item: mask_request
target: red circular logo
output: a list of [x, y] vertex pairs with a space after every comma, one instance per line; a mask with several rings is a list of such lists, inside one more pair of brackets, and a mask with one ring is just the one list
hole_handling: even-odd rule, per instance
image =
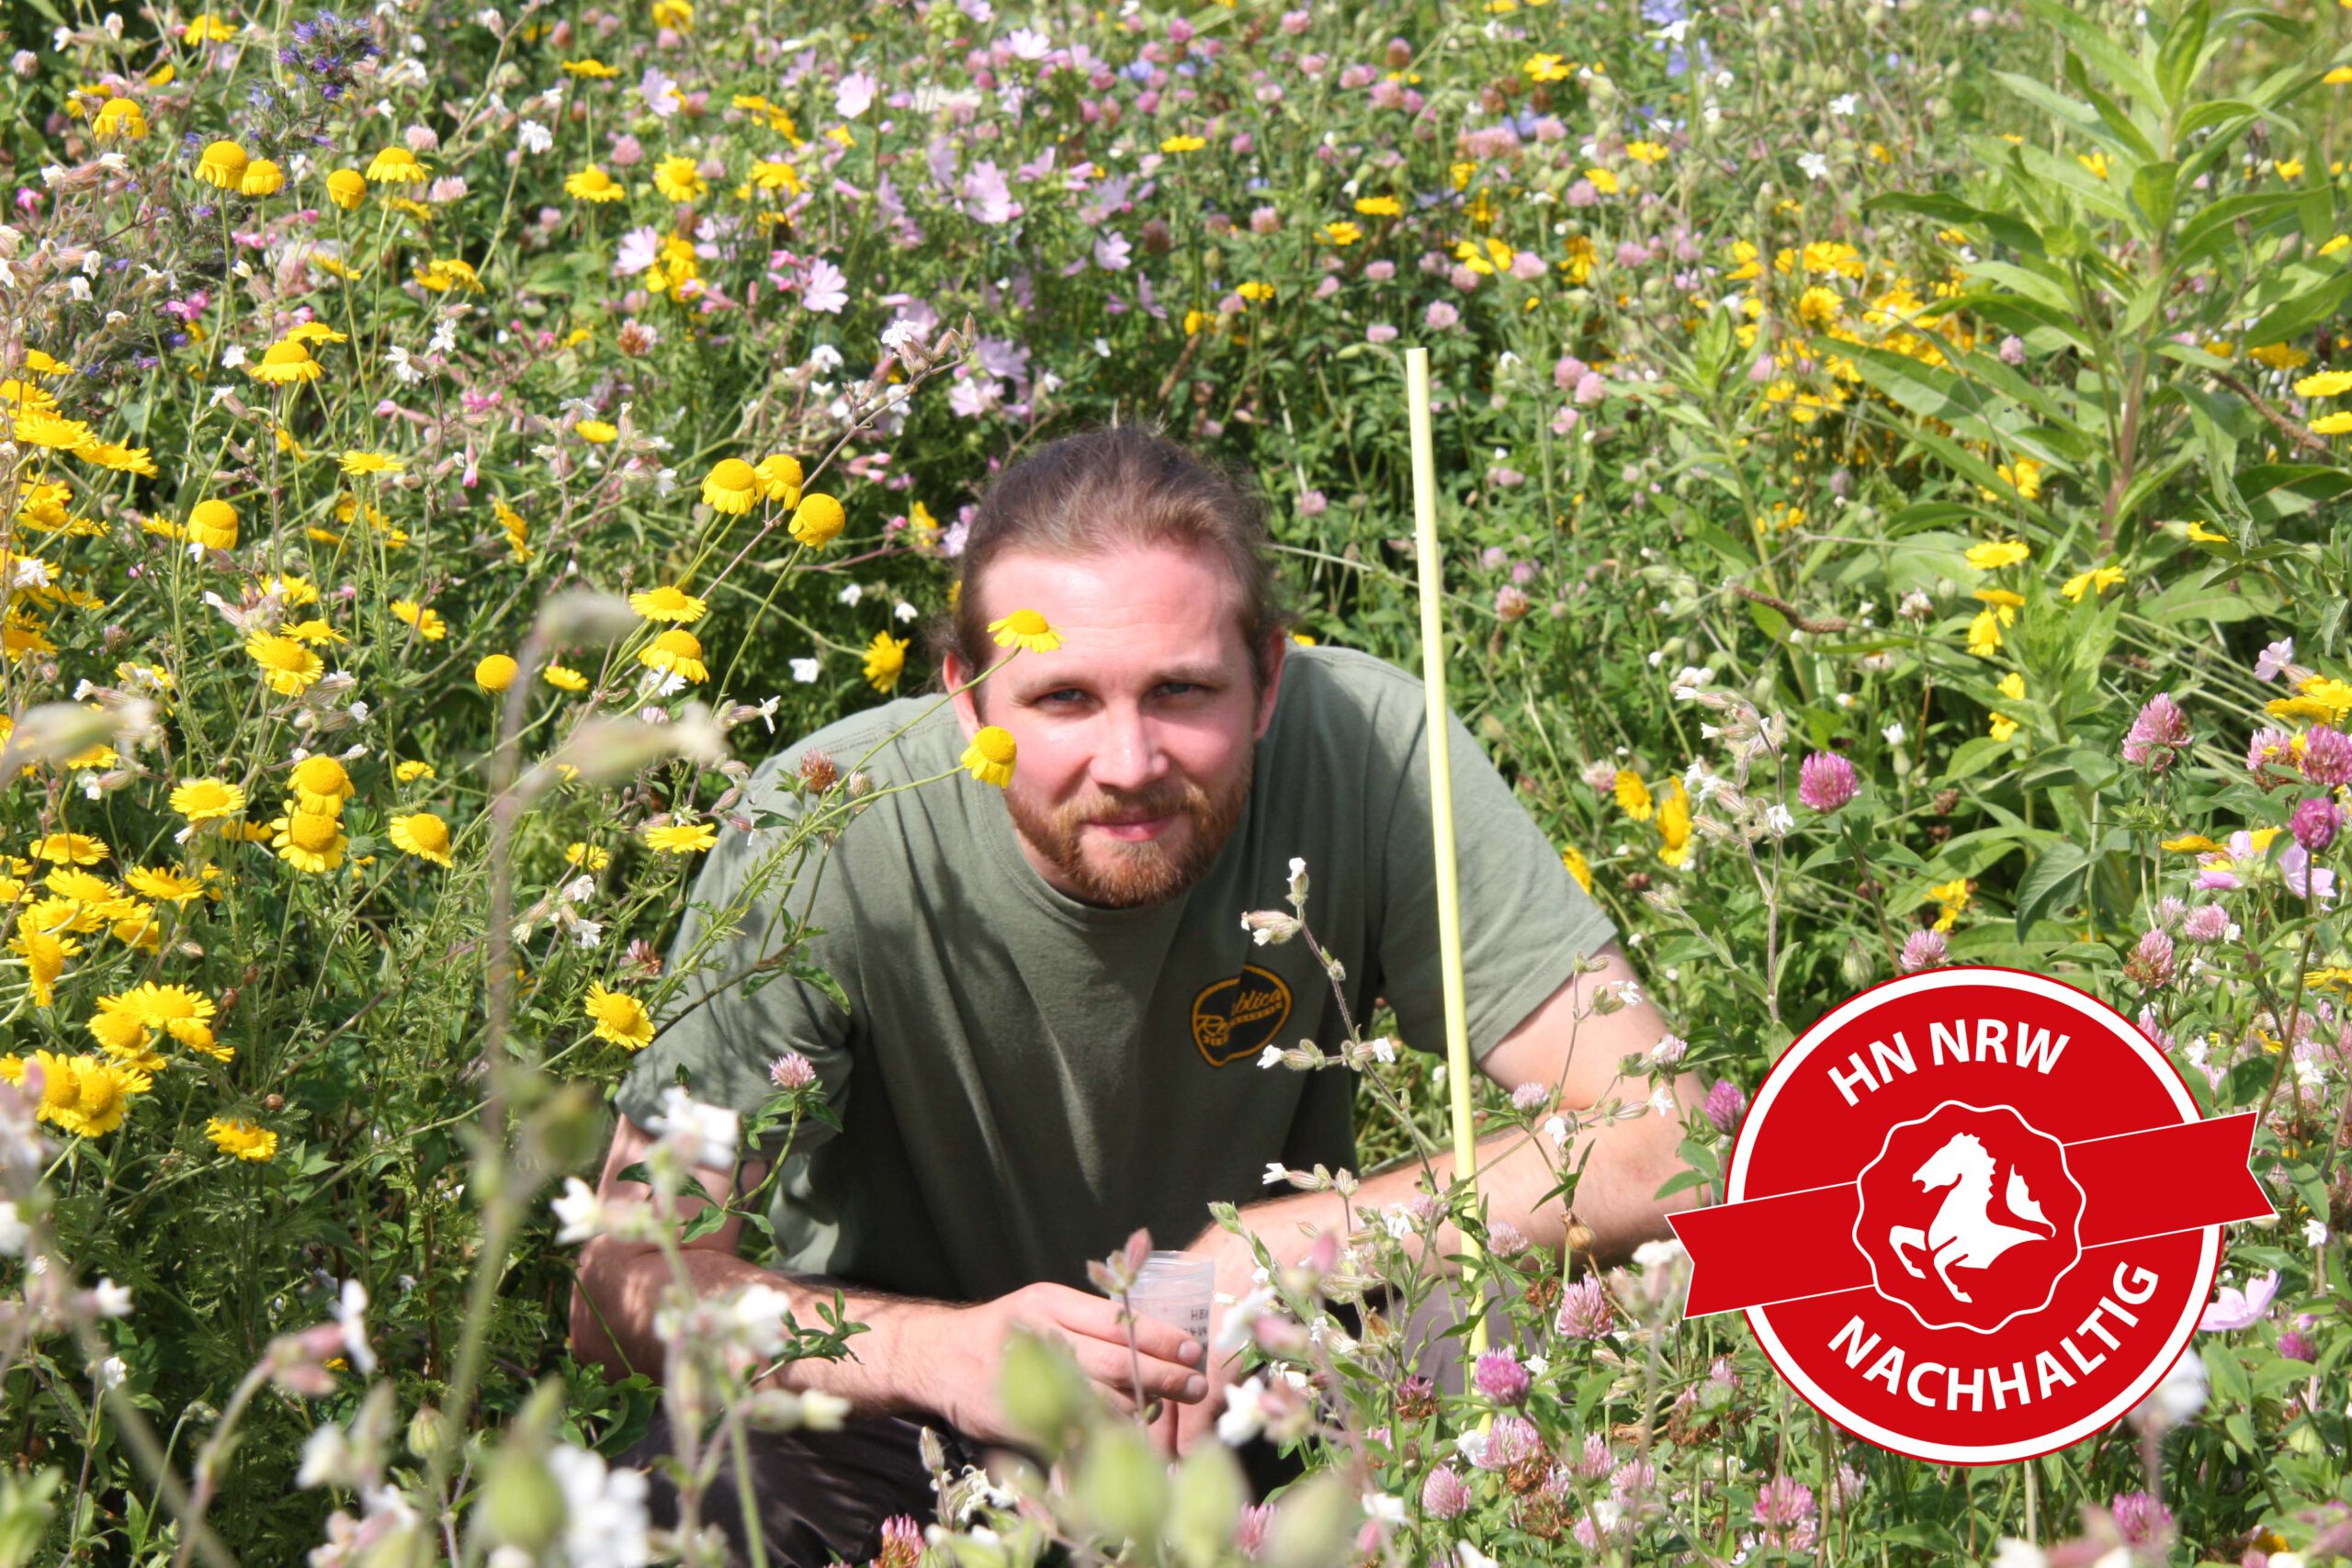
[[1694, 1263], [1685, 1314], [1741, 1309], [1774, 1367], [1818, 1410], [1857, 1436], [1908, 1457], [1946, 1463], [2002, 1463], [2048, 1452], [2096, 1433], [2143, 1399], [2186, 1347], [2211, 1293], [2222, 1224], [2273, 1213], [2247, 1167], [2255, 1114], [2205, 1119], [2177, 1070], [2125, 1018], [2074, 987], [2022, 971], [1963, 966], [1910, 976], [1859, 995], [1817, 1021], [1773, 1066], [1740, 1127], [1723, 1205], [1669, 1216]]

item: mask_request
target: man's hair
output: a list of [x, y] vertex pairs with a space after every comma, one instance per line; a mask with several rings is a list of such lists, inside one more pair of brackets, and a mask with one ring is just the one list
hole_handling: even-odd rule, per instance
[[929, 627], [933, 653], [957, 652], [967, 671], [986, 670], [1001, 654], [988, 631], [978, 586], [990, 561], [1002, 553], [1023, 550], [1050, 555], [1084, 555], [1140, 547], [1168, 546], [1213, 551], [1240, 592], [1239, 628], [1250, 651], [1252, 680], [1261, 693], [1269, 677], [1267, 647], [1294, 619], [1277, 579], [1263, 499], [1248, 479], [1153, 431], [1125, 424], [1092, 428], [1052, 441], [1001, 472], [981, 496], [958, 559], [956, 609]]

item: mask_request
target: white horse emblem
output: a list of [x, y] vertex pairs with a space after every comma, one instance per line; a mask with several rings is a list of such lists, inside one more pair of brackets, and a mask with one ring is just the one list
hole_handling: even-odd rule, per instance
[[1954, 1134], [1912, 1176], [1928, 1191], [1952, 1186], [1925, 1233], [1914, 1226], [1893, 1226], [1888, 1233], [1888, 1245], [1911, 1276], [1924, 1279], [1927, 1275], [1906, 1254], [1905, 1247], [1929, 1249], [1935, 1272], [1956, 1301], [1968, 1303], [1973, 1298], [1953, 1282], [1949, 1270], [1955, 1267], [1983, 1269], [2019, 1243], [2052, 1239], [2058, 1230], [2030, 1193], [2020, 1172], [2011, 1164], [2003, 1200], [2011, 1215], [2050, 1227], [2047, 1234], [2004, 1224], [1988, 1217], [1996, 1161], [1973, 1134]]

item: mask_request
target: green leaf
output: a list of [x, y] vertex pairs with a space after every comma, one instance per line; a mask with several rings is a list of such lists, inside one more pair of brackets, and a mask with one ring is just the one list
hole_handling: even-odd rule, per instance
[[[2245, 344], [2254, 347], [2283, 342], [2336, 314], [2347, 293], [2352, 293], [2352, 273], [2335, 268], [2329, 276], [2287, 299], [2265, 313], [2244, 335]], [[2289, 269], [2290, 274], [2312, 275], [2318, 269], [2304, 266]]]
[[2161, 116], [2167, 105], [2149, 71], [2115, 43], [2090, 18], [2069, 10], [2061, 0], [2029, 0], [2029, 8], [2039, 21], [2063, 34], [2070, 45], [2107, 77], [2138, 101], [2139, 106], [2153, 116]]
[[2201, 63], [2211, 21], [2210, 0], [2188, 0], [2171, 19], [2158, 51], [2154, 75], [2168, 109], [2177, 111], [2188, 98]]
[[2023, 942], [2034, 919], [2058, 902], [2072, 883], [2079, 879], [2091, 863], [2091, 856], [2072, 843], [2058, 843], [2046, 850], [2021, 879], [2017, 891], [2016, 929], [2018, 939]]
[[2234, 1350], [2211, 1336], [2205, 1336], [2199, 1349], [2206, 1365], [2210, 1382], [2217, 1403], [2243, 1407], [2251, 1402], [2252, 1389], [2244, 1367]]
[[2007, 741], [1996, 740], [1988, 736], [1979, 736], [1963, 742], [1954, 752], [1939, 784], [1947, 786], [1964, 782], [2013, 754], [2014, 739]]
[[2147, 162], [2133, 174], [2130, 186], [2131, 199], [2145, 221], [2147, 232], [2153, 235], [2163, 233], [2171, 224], [2177, 209], [2177, 180], [2179, 167], [2174, 162]]

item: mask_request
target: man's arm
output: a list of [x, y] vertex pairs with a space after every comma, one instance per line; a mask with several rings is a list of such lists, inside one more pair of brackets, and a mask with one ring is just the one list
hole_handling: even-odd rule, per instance
[[[1624, 1261], [1643, 1241], [1670, 1236], [1665, 1215], [1699, 1205], [1694, 1188], [1657, 1200], [1656, 1190], [1686, 1167], [1679, 1156], [1683, 1112], [1704, 1105], [1707, 1089], [1695, 1074], [1683, 1073], [1672, 1084], [1678, 1112], [1581, 1127], [1562, 1149], [1514, 1127], [1478, 1143], [1478, 1185], [1490, 1223], [1508, 1222], [1535, 1245], [1557, 1251], [1565, 1243], [1569, 1213], [1556, 1199], [1542, 1201], [1565, 1172], [1583, 1164], [1574, 1210], [1576, 1220], [1593, 1234], [1583, 1247], [1600, 1266]], [[1595, 992], [1635, 979], [1629, 961], [1613, 942], [1598, 953], [1599, 972], [1573, 976], [1479, 1063], [1486, 1075], [1507, 1089], [1539, 1082], [1555, 1087], [1563, 1111], [1589, 1111], [1608, 1099], [1639, 1105], [1650, 1093], [1645, 1079], [1620, 1080], [1620, 1059], [1649, 1051], [1670, 1030], [1647, 998], [1604, 1013], [1592, 1010]], [[1246, 1226], [1282, 1255], [1297, 1241], [1301, 1225], [1333, 1228], [1344, 1223], [1341, 1199], [1335, 1193], [1302, 1192], [1250, 1203], [1240, 1212]], [[1422, 1166], [1412, 1160], [1363, 1178], [1348, 1203], [1359, 1212], [1407, 1201], [1422, 1183]], [[1464, 1251], [1458, 1230], [1447, 1224], [1435, 1238], [1439, 1258]], [[1434, 1162], [1442, 1182], [1453, 1177], [1450, 1148]]]
[[[1198, 1400], [1206, 1387], [1193, 1367], [1198, 1349], [1181, 1328], [1147, 1319], [1133, 1325], [1136, 1354], [1131, 1357], [1115, 1302], [1056, 1284], [1041, 1282], [978, 1304], [952, 1303], [866, 1292], [842, 1291], [844, 1318], [866, 1325], [841, 1360], [792, 1360], [767, 1376], [769, 1386], [836, 1394], [859, 1416], [915, 1412], [936, 1414], [978, 1441], [998, 1441], [1010, 1435], [998, 1402], [998, 1371], [1005, 1341], [1015, 1325], [1058, 1337], [1115, 1404], [1131, 1410], [1136, 1369], [1147, 1398]], [[570, 1316], [574, 1353], [621, 1378], [636, 1371], [661, 1381], [665, 1350], [653, 1327], [656, 1312], [674, 1275], [658, 1244], [598, 1236], [582, 1248]], [[695, 1296], [718, 1295], [756, 1282], [785, 1292], [797, 1320], [814, 1326], [836, 1293], [758, 1267], [738, 1256], [742, 1222], [731, 1216], [714, 1231], [681, 1244], [686, 1275]], [[606, 1206], [650, 1202], [650, 1188], [619, 1176], [654, 1146], [656, 1135], [624, 1118], [618, 1124], [596, 1192]], [[766, 1167], [749, 1161], [736, 1173], [698, 1166], [676, 1206], [681, 1227], [718, 1194], [726, 1204], [759, 1186]]]

